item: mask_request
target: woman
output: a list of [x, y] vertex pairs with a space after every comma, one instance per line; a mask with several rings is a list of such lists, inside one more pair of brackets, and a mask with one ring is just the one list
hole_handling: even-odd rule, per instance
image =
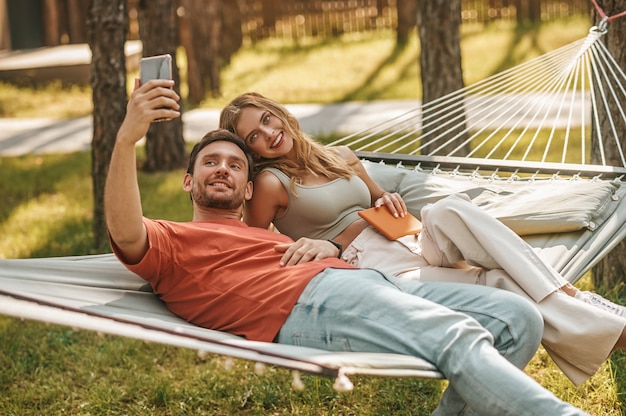
[[407, 208], [399, 194], [386, 192], [369, 176], [355, 154], [346, 147], [329, 148], [310, 138], [300, 129], [298, 121], [284, 106], [257, 93], [246, 93], [236, 98], [221, 111], [220, 127], [230, 130], [246, 140], [257, 163], [258, 173], [254, 181], [253, 198], [246, 204], [244, 218], [249, 225], [266, 228], [272, 224], [281, 232], [295, 239], [302, 237], [329, 240], [338, 246], [341, 258], [361, 268], [373, 268], [398, 276], [413, 279], [478, 283], [515, 292], [534, 302], [544, 318], [545, 326], [542, 343], [555, 362], [577, 386], [593, 375], [614, 349], [626, 348], [624, 308], [590, 292], [581, 292], [543, 262], [525, 242], [508, 228], [462, 196], [452, 195], [422, 209], [423, 231], [417, 236], [409, 236], [389, 241], [359, 217], [358, 211], [374, 206], [389, 210], [395, 216], [406, 216]]

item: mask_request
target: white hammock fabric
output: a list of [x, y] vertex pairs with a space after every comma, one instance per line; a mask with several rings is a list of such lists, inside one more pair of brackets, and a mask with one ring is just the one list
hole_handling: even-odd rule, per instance
[[346, 377], [353, 374], [441, 378], [440, 374], [432, 364], [418, 358], [396, 354], [342, 353], [264, 342], [248, 341], [235, 335], [199, 327], [189, 323], [171, 313], [160, 299], [154, 295], [146, 282], [128, 270], [111, 254], [33, 259], [0, 259], [0, 313], [21, 318], [41, 321], [178, 346], [287, 368], [337, 378], [337, 388], [346, 389], [350, 384]]
[[[348, 145], [364, 158], [377, 163], [363, 162], [371, 176], [385, 189], [400, 192], [415, 215], [424, 205], [455, 192], [465, 192], [478, 204], [513, 229], [534, 247], [543, 259], [573, 283], [626, 236], [625, 190], [620, 179], [626, 172], [618, 127], [612, 128], [609, 137], [603, 137], [603, 148], [617, 146], [622, 166], [590, 165], [588, 154], [592, 128], [598, 124], [600, 110], [616, 100], [623, 102], [626, 95], [624, 74], [598, 39], [604, 31], [594, 27], [587, 38], [457, 92], [363, 132], [348, 136], [332, 144]], [[235, 336], [194, 326], [173, 315], [141, 279], [127, 270], [111, 254], [101, 255], [38, 259], [0, 260], [0, 313], [21, 318], [37, 320], [174, 345], [337, 378], [337, 390], [351, 389], [351, 383], [345, 376], [352, 374], [440, 378], [441, 374], [429, 363], [413, 357], [393, 354], [338, 353], [299, 347], [247, 341]], [[626, 119], [621, 104], [611, 126], [624, 126]], [[466, 143], [472, 143], [469, 154], [459, 153]], [[452, 143], [454, 149], [443, 155], [439, 151]], [[575, 136], [579, 138], [576, 152], [571, 152]], [[538, 152], [533, 149], [541, 142], [547, 147]], [[422, 127], [427, 124], [433, 127], [426, 134]], [[426, 154], [427, 143], [435, 149]]]

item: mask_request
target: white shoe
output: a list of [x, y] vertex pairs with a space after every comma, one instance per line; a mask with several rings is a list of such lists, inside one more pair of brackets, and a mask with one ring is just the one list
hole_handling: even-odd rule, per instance
[[626, 317], [626, 308], [618, 304], [612, 302], [595, 293], [587, 291], [578, 291], [574, 297], [584, 302], [619, 316]]

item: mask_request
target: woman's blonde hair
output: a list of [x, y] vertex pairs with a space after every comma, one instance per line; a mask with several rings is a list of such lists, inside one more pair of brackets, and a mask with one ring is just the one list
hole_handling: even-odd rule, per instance
[[303, 132], [297, 119], [282, 105], [255, 92], [249, 92], [236, 97], [221, 111], [219, 125], [222, 128], [237, 134], [236, 128], [243, 109], [252, 106], [267, 111], [282, 121], [285, 130], [294, 140], [295, 160], [291, 160], [284, 157], [273, 159], [268, 159], [260, 157], [255, 157], [255, 167], [257, 173], [268, 167], [274, 167], [282, 171], [291, 178], [292, 192], [295, 183], [300, 183], [303, 177], [312, 172], [330, 179], [343, 178], [347, 179], [356, 174], [355, 170], [335, 151], [319, 142]]

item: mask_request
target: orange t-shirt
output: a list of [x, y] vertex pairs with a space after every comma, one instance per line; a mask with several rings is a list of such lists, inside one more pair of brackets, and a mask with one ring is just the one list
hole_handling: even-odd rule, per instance
[[[127, 268], [149, 282], [155, 292], [166, 304], [173, 313], [197, 325], [242, 336], [249, 340], [272, 341], [275, 337], [304, 289], [313, 277], [326, 268], [353, 268], [342, 260], [331, 258], [285, 267], [278, 265], [282, 254], [273, 249], [276, 244], [293, 242], [289, 237], [260, 228], [250, 227], [238, 220], [227, 220], [188, 222], [157, 221], [143, 218], [148, 234], [149, 248], [143, 259], [136, 265], [125, 264]], [[114, 243], [113, 249], [121, 260]]]

